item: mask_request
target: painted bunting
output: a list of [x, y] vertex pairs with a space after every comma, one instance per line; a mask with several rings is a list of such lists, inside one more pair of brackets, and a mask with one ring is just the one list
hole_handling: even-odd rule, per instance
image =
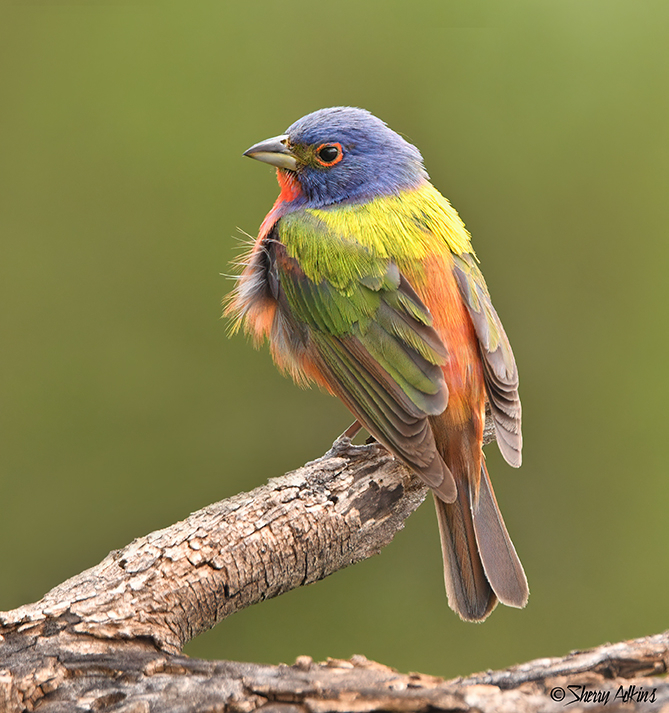
[[482, 453], [486, 401], [490, 407], [501, 454], [512, 467], [521, 465], [521, 406], [518, 394], [518, 374], [512, 349], [492, 303], [465, 225], [448, 201], [430, 183], [420, 152], [375, 116], [359, 108], [337, 107], [319, 110], [300, 119], [280, 135], [252, 146], [244, 155], [275, 166], [281, 193], [263, 222], [226, 309], [235, 330], [242, 326], [258, 344], [268, 338], [274, 362], [300, 384], [313, 382], [340, 398], [362, 426], [432, 489], [438, 517], [449, 606], [466, 621], [483, 621], [499, 602], [523, 608], [528, 599], [528, 582], [499, 510]]

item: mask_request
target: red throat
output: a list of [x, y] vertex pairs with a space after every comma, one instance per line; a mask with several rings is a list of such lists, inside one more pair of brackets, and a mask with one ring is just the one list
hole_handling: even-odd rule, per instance
[[284, 205], [293, 201], [301, 195], [302, 191], [299, 183], [296, 177], [291, 172], [277, 168], [277, 180], [281, 189], [280, 193], [271, 210], [267, 215], [261, 224], [258, 237], [260, 239], [264, 238], [281, 215], [281, 211]]
[[301, 188], [297, 179], [293, 173], [281, 169], [277, 169], [277, 180], [281, 189], [280, 195], [278, 200], [284, 202], [291, 202], [302, 194]]

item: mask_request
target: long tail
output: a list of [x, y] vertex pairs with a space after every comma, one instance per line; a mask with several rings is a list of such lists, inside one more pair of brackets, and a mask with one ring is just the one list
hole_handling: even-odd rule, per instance
[[449, 606], [465, 621], [482, 621], [490, 614], [497, 604], [497, 599], [487, 579], [477, 547], [473, 521], [469, 503], [468, 489], [458, 484], [458, 498], [453, 504], [446, 504], [433, 492], [439, 527], [444, 565], [444, 577]]
[[481, 474], [479, 486], [473, 485], [469, 477], [457, 477], [458, 497], [454, 503], [447, 504], [434, 495], [444, 560], [444, 576], [449, 605], [465, 621], [482, 621], [492, 612], [498, 600], [507, 605], [521, 608], [525, 606], [529, 593], [526, 577], [499, 510], [485, 464], [481, 458]]
[[529, 591], [526, 575], [507, 530], [499, 508], [485, 464], [482, 459], [480, 488], [477, 501], [472, 503], [472, 510], [476, 540], [486, 576], [499, 601], [508, 606], [523, 608], [527, 603]]

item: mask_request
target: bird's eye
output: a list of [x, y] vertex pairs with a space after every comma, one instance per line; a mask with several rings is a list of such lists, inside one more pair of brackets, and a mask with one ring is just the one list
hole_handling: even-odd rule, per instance
[[342, 145], [338, 143], [329, 143], [327, 144], [321, 144], [316, 150], [316, 158], [319, 164], [326, 167], [332, 166], [339, 162], [343, 157]]

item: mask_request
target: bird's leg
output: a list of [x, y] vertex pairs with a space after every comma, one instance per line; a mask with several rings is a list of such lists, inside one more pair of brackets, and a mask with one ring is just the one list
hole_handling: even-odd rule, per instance
[[356, 420], [336, 439], [335, 443], [343, 438], [347, 438], [351, 440], [359, 433], [363, 426]]
[[375, 440], [369, 441], [364, 445], [352, 445], [351, 440], [362, 430], [363, 426], [356, 420], [335, 440], [332, 446], [322, 458], [323, 459], [340, 456], [349, 455], [360, 455], [364, 453], [369, 453], [377, 449], [379, 445]]
[[352, 439], [359, 433], [363, 426], [356, 420], [334, 441], [330, 450], [324, 455], [327, 457], [335, 455], [342, 455], [347, 452], [352, 448]]

